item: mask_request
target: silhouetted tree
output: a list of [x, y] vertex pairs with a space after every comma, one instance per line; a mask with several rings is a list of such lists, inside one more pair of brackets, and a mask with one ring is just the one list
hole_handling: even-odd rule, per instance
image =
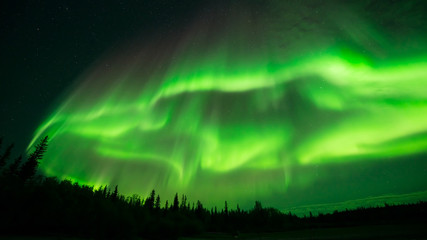
[[154, 204], [156, 195], [154, 188], [151, 192], [150, 196], [147, 198], [144, 204], [145, 207], [151, 210], [154, 208]]
[[176, 195], [175, 195], [172, 207], [172, 210], [177, 211], [179, 209], [179, 205], [178, 194], [177, 192]]
[[182, 196], [180, 208], [181, 210], [185, 210], [187, 206], [187, 196], [183, 194], [182, 195]]
[[224, 212], [225, 215], [228, 215], [228, 205], [227, 201], [225, 201]]
[[103, 190], [102, 194], [104, 198], [107, 198], [108, 197], [107, 193], [108, 195], [108, 189], [106, 188], [108, 188], [106, 185], [103, 189]]
[[164, 209], [165, 209], [166, 212], [169, 208], [169, 204], [168, 200], [166, 200]]
[[45, 152], [46, 152], [48, 145], [48, 136], [47, 136], [41, 140], [36, 146], [36, 148], [34, 152], [30, 154], [29, 158], [28, 159], [22, 166], [20, 170], [19, 175], [24, 181], [29, 179], [33, 177], [36, 173], [39, 162], [43, 157]]
[[262, 205], [260, 201], [255, 201], [254, 209], [252, 209], [256, 212], [261, 212], [262, 210]]
[[111, 195], [110, 198], [114, 201], [116, 201], [118, 197], [118, 185], [116, 185], [114, 191]]
[[201, 215], [204, 210], [202, 203], [198, 200], [197, 203], [197, 209], [196, 207], [195, 211], [198, 216], [202, 216]]
[[15, 159], [8, 167], [5, 174], [12, 176], [17, 176], [19, 172], [20, 169], [19, 168], [22, 162], [22, 155], [21, 155], [16, 158]]
[[160, 197], [158, 194], [155, 201], [155, 209], [158, 210], [160, 209], [160, 203], [161, 205]]
[[14, 146], [14, 144], [10, 144], [12, 145], [9, 145], [5, 151], [0, 157], [0, 169], [5, 166], [5, 165], [11, 154], [11, 152]]

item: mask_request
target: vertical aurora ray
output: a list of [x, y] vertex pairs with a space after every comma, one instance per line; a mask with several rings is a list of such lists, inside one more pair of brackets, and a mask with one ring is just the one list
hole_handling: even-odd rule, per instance
[[[37, 130], [29, 148], [43, 135], [49, 135], [51, 139], [49, 150], [41, 166], [44, 173], [95, 185], [118, 184], [124, 193], [147, 193], [154, 188], [161, 194], [169, 198], [176, 192], [182, 192], [209, 205], [221, 205], [224, 199], [243, 203], [261, 199], [280, 208], [318, 202], [344, 201], [376, 195], [406, 193], [403, 186], [373, 190], [368, 188], [352, 195], [331, 186], [328, 191], [313, 190], [316, 184], [347, 179], [343, 174], [352, 172], [353, 164], [362, 164], [368, 168], [379, 165], [388, 166], [389, 162], [405, 162], [402, 157], [425, 153], [427, 145], [427, 36], [421, 13], [412, 17], [413, 22], [395, 23], [397, 30], [386, 27], [393, 17], [387, 13], [375, 15], [375, 5], [358, 2], [343, 4], [315, 5], [310, 1], [303, 3], [272, 1], [262, 6], [247, 3], [238, 6], [234, 4], [202, 10], [192, 24], [173, 34], [161, 34], [152, 40], [126, 47], [89, 69], [80, 79], [80, 83], [72, 93]], [[408, 30], [410, 38], [405, 40], [396, 31]], [[422, 182], [411, 182], [414, 191], [427, 190], [419, 187]], [[393, 10], [404, 15], [412, 12], [395, 6]], [[420, 169], [426, 169], [426, 161], [416, 160]], [[346, 169], [337, 175], [327, 169], [341, 168]], [[362, 180], [359, 186], [351, 186], [364, 189], [368, 183]], [[391, 177], [380, 177], [378, 181], [390, 181]]]

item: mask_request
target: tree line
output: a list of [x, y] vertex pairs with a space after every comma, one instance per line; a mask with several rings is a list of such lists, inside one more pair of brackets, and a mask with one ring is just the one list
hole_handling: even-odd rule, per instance
[[[36, 145], [35, 150], [25, 158], [21, 156], [11, 159], [13, 144], [0, 151], [0, 234], [7, 235], [58, 236], [66, 236], [102, 239], [130, 239], [136, 237], [156, 239], [173, 239], [183, 236], [191, 236], [206, 232], [222, 232], [238, 237], [239, 233], [252, 232], [275, 232], [299, 229], [397, 223], [426, 222], [427, 210], [427, 202], [419, 202], [414, 204], [388, 205], [369, 208], [362, 208], [312, 216], [298, 217], [290, 212], [284, 213], [276, 209], [263, 207], [260, 201], [256, 201], [253, 208], [249, 210], [243, 210], [237, 205], [236, 209], [230, 209], [226, 200], [221, 210], [216, 207], [208, 209], [200, 201], [190, 202], [185, 194], [180, 195], [176, 193], [172, 202], [166, 200], [163, 204], [160, 197], [154, 189], [146, 199], [138, 195], [127, 196], [120, 194], [118, 185], [113, 188], [106, 186], [96, 188], [53, 177], [48, 177], [37, 174], [37, 168], [47, 150], [49, 138], [45, 137]], [[0, 139], [0, 150], [2, 146], [3, 139]]]

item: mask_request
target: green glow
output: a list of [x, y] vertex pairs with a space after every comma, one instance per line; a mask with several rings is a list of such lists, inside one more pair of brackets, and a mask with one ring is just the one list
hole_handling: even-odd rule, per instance
[[[239, 10], [232, 8], [230, 16], [222, 20], [223, 28], [207, 21], [197, 20], [180, 36], [173, 36], [173, 40], [159, 39], [154, 43], [131, 48], [132, 56], [117, 53], [104, 61], [112, 62], [110, 70], [102, 63], [94, 67], [81, 77], [81, 83], [56, 111], [38, 128], [29, 149], [40, 136], [49, 135], [51, 139], [49, 150], [41, 166], [45, 173], [99, 186], [103, 184], [118, 184], [123, 192], [147, 194], [153, 188], [169, 198], [176, 192], [183, 192], [210, 205], [221, 205], [225, 198], [235, 203], [269, 198], [274, 194], [281, 196], [269, 203], [278, 205], [299, 204], [293, 197], [297, 188], [309, 200], [311, 194], [303, 192], [319, 182], [336, 177], [327, 170], [330, 166], [345, 166], [362, 162], [369, 164], [388, 164], [389, 159], [423, 153], [427, 148], [427, 46], [415, 44], [427, 39], [426, 32], [419, 32], [413, 40], [414, 47], [398, 47], [399, 38], [391, 38], [394, 32], [386, 29], [382, 32], [377, 19], [354, 6], [341, 6], [346, 16], [332, 14], [324, 9], [319, 22], [303, 22], [298, 14], [306, 14], [307, 6], [302, 4], [292, 8], [298, 16], [291, 15], [285, 3], [274, 2], [273, 6], [263, 8], [269, 15], [251, 15], [254, 9]], [[333, 201], [338, 193], [325, 191], [320, 201]], [[310, 31], [292, 30], [291, 26], [296, 23], [305, 25]], [[357, 198], [365, 198], [370, 193], [362, 191]], [[405, 191], [396, 187], [392, 193]], [[213, 12], [210, 17], [213, 22], [216, 16]], [[379, 190], [376, 194], [391, 194]], [[276, 8], [286, 11], [278, 14]], [[301, 200], [301, 204], [307, 204], [308, 200]]]

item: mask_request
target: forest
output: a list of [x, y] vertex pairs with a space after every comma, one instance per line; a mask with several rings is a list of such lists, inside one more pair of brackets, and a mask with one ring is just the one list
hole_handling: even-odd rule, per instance
[[13, 144], [3, 148], [3, 139], [0, 139], [0, 199], [0, 236], [60, 236], [95, 239], [176, 239], [183, 236], [196, 237], [204, 233], [220, 233], [235, 239], [248, 233], [270, 233], [314, 229], [342, 228], [364, 226], [427, 224], [427, 202], [397, 205], [388, 205], [366, 208], [362, 207], [347, 210], [315, 215], [310, 213], [303, 217], [297, 216], [290, 212], [284, 213], [276, 209], [263, 207], [261, 202], [256, 201], [253, 208], [248, 210], [242, 209], [238, 206], [228, 206], [226, 199], [223, 206], [207, 209], [201, 201], [190, 202], [185, 194], [176, 194], [173, 201], [164, 200], [153, 189], [149, 196], [125, 196], [119, 192], [119, 186], [104, 186], [97, 188], [53, 177], [44, 176], [38, 172], [38, 166], [48, 148], [48, 137], [44, 137], [37, 145], [34, 151], [27, 156], [12, 157]]

